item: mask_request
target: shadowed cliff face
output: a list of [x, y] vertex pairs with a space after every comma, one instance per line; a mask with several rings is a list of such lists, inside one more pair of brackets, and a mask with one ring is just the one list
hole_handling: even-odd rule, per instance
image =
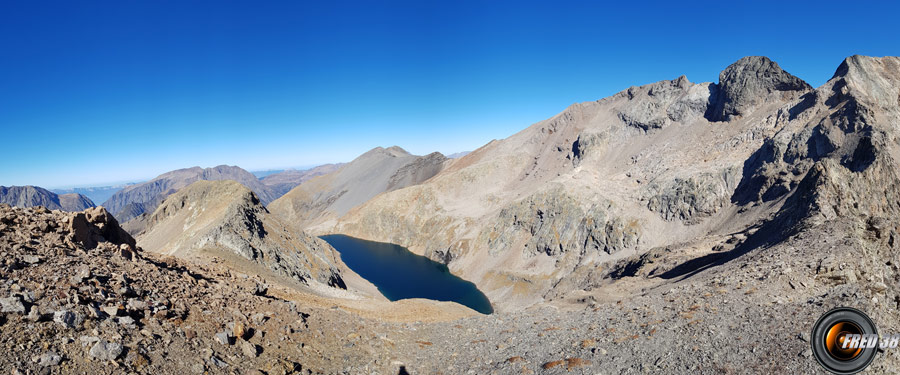
[[608, 98], [573, 105], [561, 113], [503, 140], [493, 142], [461, 158], [424, 183], [379, 195], [340, 218], [334, 226], [318, 229], [403, 245], [418, 253], [449, 264], [451, 270], [474, 282], [502, 309], [513, 309], [596, 284], [609, 274], [588, 276], [580, 282], [561, 281], [571, 275], [589, 275], [585, 270], [643, 254], [652, 248], [670, 248], [682, 258], [684, 249], [699, 252], [734, 248], [744, 240], [735, 238], [733, 233], [756, 233], [761, 223], [774, 222], [757, 236], [772, 237], [759, 243], [775, 243], [798, 227], [852, 213], [861, 217], [888, 214], [896, 207], [896, 179], [898, 104], [897, 58], [848, 57], [829, 82], [815, 90], [765, 57], [746, 57], [725, 68], [718, 83], [690, 83], [685, 77], [632, 88]]
[[778, 64], [763, 56], [749, 56], [741, 59], [731, 65], [721, 72], [718, 84], [711, 87], [710, 105], [706, 115], [710, 121], [728, 121], [751, 112], [760, 104], [773, 100], [791, 100], [813, 89], [807, 83], [781, 69]]

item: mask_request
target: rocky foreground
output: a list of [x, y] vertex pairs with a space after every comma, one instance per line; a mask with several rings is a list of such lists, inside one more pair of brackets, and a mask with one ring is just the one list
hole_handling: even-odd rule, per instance
[[[896, 246], [897, 229], [876, 221], [869, 224], [840, 219], [766, 249], [742, 254], [740, 249], [721, 253], [697, 273], [650, 278], [641, 276], [661, 265], [651, 260], [628, 266], [632, 276], [621, 274], [604, 293], [557, 301], [524, 311], [420, 323], [414, 318], [368, 317], [342, 305], [266, 284], [261, 280], [215, 265], [183, 264], [173, 258], [160, 259], [133, 247], [114, 220], [101, 208], [73, 214], [36, 208], [22, 209], [1, 205], [0, 210], [0, 305], [0, 351], [0, 368], [7, 373], [117, 373], [352, 374], [663, 373], [749, 373], [772, 372], [813, 373], [821, 370], [811, 357], [808, 344], [810, 327], [821, 313], [835, 306], [855, 306], [868, 312], [883, 331], [897, 331], [895, 288], [900, 260], [886, 252]], [[880, 354], [869, 371], [887, 371], [898, 367], [896, 354]], [[822, 260], [814, 255], [827, 250], [831, 255]]]
[[[342, 350], [344, 337], [332, 334], [334, 327], [368, 327], [360, 319], [276, 297], [266, 284], [250, 276], [233, 273], [221, 267], [185, 266], [173, 258], [160, 259], [133, 247], [134, 241], [103, 208], [73, 214], [37, 208], [23, 209], [0, 205], [0, 341], [0, 368], [5, 373], [33, 374], [38, 373], [262, 373], [268, 374], [317, 373], [335, 373], [352, 363], [371, 363], [385, 369], [391, 365], [389, 349], [380, 344], [368, 346], [371, 353], [355, 349]], [[358, 337], [381, 342], [378, 336], [360, 329]]]

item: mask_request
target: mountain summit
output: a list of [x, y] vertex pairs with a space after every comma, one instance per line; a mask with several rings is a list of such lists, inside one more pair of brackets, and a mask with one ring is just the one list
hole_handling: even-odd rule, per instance
[[710, 107], [707, 117], [712, 121], [729, 121], [736, 116], [741, 116], [753, 111], [759, 104], [769, 101], [790, 99], [812, 90], [811, 86], [802, 80], [784, 71], [778, 64], [763, 56], [749, 56], [740, 59], [723, 70], [719, 76], [719, 83], [711, 88], [713, 92], [710, 98]]

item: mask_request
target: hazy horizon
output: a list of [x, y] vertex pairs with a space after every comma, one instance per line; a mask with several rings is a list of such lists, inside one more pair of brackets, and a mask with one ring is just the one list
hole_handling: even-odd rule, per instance
[[[230, 165], [228, 164], [216, 164], [214, 165], [196, 165], [180, 167], [169, 170], [165, 170], [150, 176], [135, 179], [127, 180], [109, 181], [75, 185], [47, 186], [32, 184], [24, 184], [29, 185], [38, 186], [50, 190], [62, 190], [82, 188], [104, 187], [134, 184], [148, 181], [164, 173], [176, 170], [197, 167], [204, 168], [211, 168], [222, 165]], [[260, 178], [265, 177], [256, 175], [261, 172], [274, 172], [292, 170], [308, 170], [322, 165], [347, 163], [353, 160], [348, 160], [344, 161], [340, 161], [310, 165], [266, 168], [246, 168], [240, 165], [230, 164], [241, 168]], [[0, 184], [0, 186], [23, 186], [21, 185], [6, 185]], [[375, 146], [378, 147], [390, 147], [388, 146]]]
[[[95, 186], [115, 181], [145, 180], [170, 170], [194, 166], [236, 165], [251, 170], [345, 162], [374, 147], [398, 145], [415, 154], [473, 150], [494, 139], [503, 139], [576, 103], [600, 99], [631, 87], [685, 75], [693, 82], [717, 81], [719, 71], [745, 55], [767, 55], [789, 72], [817, 87], [826, 81], [845, 57], [855, 54], [890, 55], [899, 51], [893, 28], [897, 5], [887, 4], [865, 10], [825, 1], [814, 7], [781, 2], [744, 4], [616, 4], [570, 3], [566, 8], [550, 4], [460, 2], [451, 4], [392, 2], [388, 4], [309, 4], [289, 2], [250, 5], [167, 2], [137, 3], [59, 3], [52, 7], [26, 2], [0, 5], [0, 29], [7, 58], [0, 61], [1, 100], [6, 104], [0, 114], [8, 157], [0, 165], [0, 185]], [[841, 18], [841, 32], [811, 33], [819, 22]], [[796, 14], [790, 24], [771, 11], [777, 8], [779, 14]]]

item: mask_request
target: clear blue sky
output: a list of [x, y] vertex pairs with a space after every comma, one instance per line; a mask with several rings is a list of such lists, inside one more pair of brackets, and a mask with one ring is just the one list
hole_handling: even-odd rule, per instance
[[399, 145], [414, 153], [471, 151], [494, 138], [504, 138], [575, 103], [599, 99], [629, 87], [684, 75], [693, 81], [716, 81], [720, 70], [744, 55], [768, 55], [792, 73], [817, 86], [828, 80], [844, 57], [854, 54], [899, 55], [898, 6], [864, 2], [711, 2], [707, 3], [622, 1], [616, 2], [437, 2], [155, 1], [4, 1], [0, 7], [0, 120], [3, 156], [0, 160], [0, 185], [32, 184], [51, 187], [146, 179], [166, 171], [183, 167], [231, 164], [254, 170], [346, 161], [373, 147]]

